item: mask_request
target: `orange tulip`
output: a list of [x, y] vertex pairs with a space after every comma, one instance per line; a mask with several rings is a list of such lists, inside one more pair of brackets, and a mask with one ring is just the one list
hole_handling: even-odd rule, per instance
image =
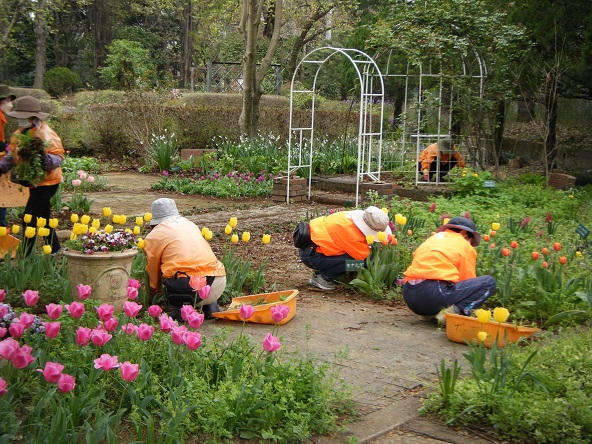
[[497, 236], [496, 235], [496, 231], [494, 230], [490, 230], [490, 235], [493, 237]]
[[563, 256], [559, 258], [559, 262], [561, 265], [565, 265], [567, 262], [567, 258]]
[[490, 235], [487, 234], [483, 236], [483, 240], [485, 241], [489, 241], [490, 239]]
[[544, 269], [548, 269], [548, 264], [545, 260], [542, 264], [542, 266]]
[[518, 247], [518, 242], [516, 241], [512, 241], [510, 245], [512, 249], [513, 248], [514, 249]]
[[542, 251], [543, 255], [547, 255], [549, 252], [548, 247], [547, 249], [546, 247], [542, 249]]
[[537, 260], [539, 257], [539, 253], [537, 252], [532, 252], [532, 254], [531, 255], [533, 260]]
[[491, 243], [490, 246], [491, 249], [493, 249], [497, 246], [496, 245], [495, 243]]
[[560, 251], [561, 249], [561, 244], [559, 242], [555, 242], [553, 245], [553, 249], [556, 251]]
[[503, 256], [507, 256], [506, 257], [510, 255], [511, 254], [511, 250], [507, 248], [503, 248], [501, 251]]

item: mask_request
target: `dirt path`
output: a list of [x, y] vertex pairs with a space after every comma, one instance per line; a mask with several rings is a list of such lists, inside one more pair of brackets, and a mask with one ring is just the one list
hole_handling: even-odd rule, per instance
[[[232, 215], [239, 219], [238, 230], [252, 232], [252, 242], [237, 246], [257, 264], [267, 259], [266, 275], [268, 282], [275, 282], [280, 290], [295, 288], [299, 291], [296, 317], [280, 331], [286, 353], [309, 353], [335, 364], [344, 379], [351, 385], [361, 418], [348, 426], [346, 431], [333, 437], [319, 437], [309, 441], [316, 443], [377, 442], [382, 444], [409, 443], [490, 443], [474, 433], [459, 432], [445, 427], [438, 422], [418, 417], [421, 400], [437, 381], [436, 367], [442, 359], [463, 361], [462, 354], [467, 347], [448, 341], [444, 331], [433, 324], [422, 322], [402, 304], [377, 303], [340, 286], [334, 293], [315, 292], [307, 283], [311, 272], [300, 261], [291, 241], [290, 226], [310, 214], [319, 214], [337, 206], [312, 202], [290, 205], [277, 205], [269, 199], [237, 200], [223, 200], [199, 196], [176, 195], [151, 191], [150, 187], [159, 177], [130, 173], [107, 173], [111, 190], [87, 195], [94, 200], [90, 213], [100, 214], [102, 207], [109, 206], [115, 214], [142, 215], [149, 210], [152, 200], [165, 196], [174, 198], [180, 211], [200, 226], [206, 226], [220, 234]], [[246, 329], [258, 342], [269, 330], [269, 326], [248, 324]], [[204, 324], [204, 332], [222, 326], [236, 326], [232, 323], [218, 320]], [[254, 240], [264, 232], [272, 234], [272, 243], [266, 247]]]

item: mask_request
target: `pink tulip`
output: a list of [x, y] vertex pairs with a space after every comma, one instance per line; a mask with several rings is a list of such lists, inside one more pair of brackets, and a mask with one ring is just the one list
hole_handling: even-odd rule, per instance
[[4, 289], [0, 289], [0, 302], [3, 302], [6, 296], [6, 291]]
[[182, 319], [186, 321], [191, 314], [195, 312], [195, 309], [190, 305], [183, 305], [180, 310]]
[[85, 307], [83, 303], [74, 301], [70, 304], [65, 305], [65, 307], [73, 318], [79, 318], [83, 315], [85, 311]]
[[122, 378], [123, 379], [128, 382], [135, 380], [139, 373], [139, 364], [131, 364], [128, 360], [120, 365], [120, 369]]
[[205, 285], [205, 286], [198, 290], [198, 294], [201, 299], [204, 300], [208, 298], [210, 294], [211, 290], [211, 286], [209, 285]]
[[61, 315], [63, 310], [63, 306], [59, 304], [52, 303], [47, 305], [46, 306], [46, 310], [47, 314], [50, 319], [54, 320], [58, 319]]
[[152, 305], [148, 308], [148, 312], [151, 317], [158, 317], [162, 313], [162, 309], [160, 306], [156, 305]]
[[90, 341], [92, 330], [89, 328], [79, 326], [76, 332], [76, 341], [77, 345], [81, 346], [87, 346]]
[[185, 343], [188, 349], [193, 350], [195, 350], [200, 347], [200, 346], [202, 342], [202, 338], [199, 332], [187, 332], [185, 336]]
[[47, 338], [55, 338], [58, 334], [60, 330], [61, 326], [61, 322], [44, 322], [43, 324], [45, 328], [45, 333]]
[[127, 298], [132, 300], [137, 298], [139, 293], [138, 289], [134, 287], [129, 286], [128, 288], [127, 286]]
[[152, 336], [154, 332], [154, 327], [150, 325], [142, 323], [137, 328], [136, 332], [139, 339], [143, 341], [148, 341]]
[[171, 331], [172, 329], [176, 324], [176, 322], [166, 314], [162, 314], [159, 318], [159, 324], [162, 332], [167, 333]]
[[118, 358], [117, 356], [112, 356], [108, 354], [102, 354], [100, 357], [94, 360], [94, 368], [99, 369], [106, 371], [119, 367]]
[[[142, 307], [142, 305], [135, 302], [127, 301], [124, 304], [124, 312], [128, 317], [132, 318], [136, 316], [139, 312]], [[133, 287], [128, 287], [131, 288]]]
[[131, 278], [129, 279], [128, 280], [128, 287], [139, 288], [141, 287], [141, 283], [138, 280]]
[[200, 327], [204, 321], [205, 315], [197, 312], [193, 312], [188, 318], [187, 320], [188, 324], [190, 327], [195, 329]]
[[114, 306], [109, 304], [102, 304], [98, 307], [95, 307], [96, 310], [99, 318], [103, 322], [113, 317], [114, 311]]
[[60, 392], [65, 393], [72, 391], [74, 389], [76, 385], [74, 376], [62, 373], [57, 383], [58, 389]]
[[93, 344], [98, 347], [105, 345], [112, 337], [107, 331], [100, 329], [94, 329], [91, 333], [90, 339]]
[[79, 187], [81, 185], [82, 181], [79, 179], [73, 179], [71, 183], [73, 187]]
[[121, 328], [122, 331], [127, 334], [130, 335], [134, 334], [136, 332], [137, 328], [133, 323], [130, 323], [123, 325]]
[[64, 368], [64, 366], [57, 362], [46, 362], [44, 370], [37, 369], [37, 371], [42, 373], [45, 379], [49, 383], [54, 383], [58, 382]]
[[0, 341], [0, 357], [1, 357], [7, 360], [11, 360], [15, 352], [20, 349], [19, 342], [10, 337]]
[[24, 353], [31, 354], [33, 350], [34, 349], [30, 346], [26, 344], [23, 344], [20, 348]]
[[24, 348], [17, 349], [12, 357], [11, 361], [14, 367], [18, 369], [22, 369], [26, 367], [35, 360], [32, 356], [29, 350]]
[[0, 338], [4, 338], [8, 332], [7, 328], [1, 327], [0, 328]]
[[92, 292], [92, 287], [88, 285], [79, 284], [76, 286], [78, 299], [85, 300], [90, 297], [90, 296]]
[[271, 333], [268, 333], [265, 338], [263, 342], [263, 346], [264, 350], [270, 353], [275, 351], [279, 349], [281, 346], [281, 344], [278, 338], [273, 336]]
[[271, 307], [272, 318], [275, 323], [278, 323], [284, 319], [288, 316], [290, 310], [289, 307], [283, 304], [279, 304], [279, 305]]
[[39, 292], [34, 290], [26, 290], [22, 295], [24, 299], [26, 305], [31, 307], [36, 305], [39, 296]]
[[26, 329], [24, 325], [18, 321], [14, 321], [10, 324], [9, 328], [9, 332], [12, 337], [17, 339], [21, 337]]
[[205, 277], [193, 276], [191, 278], [190, 276], [189, 284], [194, 290], [198, 291], [204, 287], [207, 283], [207, 281]]
[[6, 305], [0, 305], [0, 319], [4, 317], [8, 312], [8, 306]]
[[4, 379], [0, 377], [0, 397], [4, 396], [7, 392], [7, 383]]
[[80, 179], [83, 180], [87, 178], [87, 173], [83, 170], [78, 170], [78, 172], [77, 173]]
[[181, 345], [185, 342], [184, 338], [186, 333], [187, 333], [187, 328], [184, 326], [176, 326], [178, 327], [174, 327], [171, 331], [171, 338], [173, 342], [177, 345]]
[[255, 310], [253, 306], [247, 304], [243, 304], [240, 308], [239, 313], [240, 317], [244, 320], [246, 320], [250, 318], [253, 314]]
[[89, 176], [88, 175], [87, 180], [89, 183], [93, 183], [95, 181], [95, 177], [93, 176]]
[[36, 318], [32, 315], [26, 312], [22, 312], [18, 319], [19, 322], [24, 325], [25, 329], [31, 327], [31, 326]]
[[118, 319], [115, 317], [113, 317], [103, 322], [103, 326], [104, 328], [107, 332], [111, 332], [115, 331], [119, 323]]

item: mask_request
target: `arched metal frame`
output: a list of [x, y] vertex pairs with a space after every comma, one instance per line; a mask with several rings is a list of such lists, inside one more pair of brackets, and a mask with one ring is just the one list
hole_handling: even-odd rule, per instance
[[[417, 97], [416, 107], [417, 116], [414, 129], [407, 128], [407, 119], [403, 119], [403, 125], [400, 142], [402, 149], [401, 160], [405, 157], [406, 150], [405, 146], [410, 143], [408, 139], [415, 139], [411, 142], [415, 147], [415, 160], [419, 162], [419, 155], [423, 151], [422, 140], [433, 140], [438, 141], [443, 138], [451, 137], [452, 119], [452, 105], [455, 101], [455, 92], [451, 82], [452, 77], [463, 77], [469, 79], [475, 79], [478, 83], [476, 94], [480, 100], [485, 96], [485, 80], [487, 76], [487, 69], [484, 59], [476, 49], [472, 48], [473, 60], [478, 68], [475, 73], [467, 56], [460, 54], [462, 72], [455, 75], [449, 75], [443, 74], [442, 59], [420, 61], [413, 63], [408, 60], [405, 73], [390, 73], [393, 50], [389, 52], [383, 77], [386, 84], [389, 77], [405, 77], [405, 86], [403, 115], [408, 116], [410, 101]], [[430, 78], [438, 78], [437, 96], [439, 105], [437, 112], [437, 132], [432, 134], [423, 134], [422, 129], [422, 120], [425, 116], [425, 94], [424, 83]], [[431, 182], [423, 181], [417, 168], [415, 168], [415, 177], [416, 185], [439, 184], [439, 171], [437, 171], [436, 180]], [[450, 86], [448, 101], [448, 119], [442, 120], [446, 110], [444, 104], [445, 83], [447, 79]], [[435, 73], [431, 66], [435, 63], [439, 69]]]
[[[384, 84], [383, 77], [378, 66], [371, 57], [360, 50], [329, 47], [323, 47], [314, 50], [305, 55], [296, 68], [291, 82], [288, 154], [287, 189], [286, 202], [289, 203], [290, 189], [290, 176], [296, 171], [303, 168], [308, 168], [308, 196], [310, 200], [312, 177], [312, 167], [314, 140], [315, 101], [318, 75], [324, 64], [332, 57], [336, 55], [342, 55], [351, 63], [357, 74], [360, 87], [359, 106], [358, 153], [356, 181], [356, 207], [358, 206], [360, 182], [366, 176], [374, 181], [380, 180], [382, 148], [384, 93]], [[308, 125], [293, 126], [293, 109], [294, 97], [299, 94], [311, 95], [311, 108], [310, 121]], [[303, 69], [314, 69], [313, 81], [310, 89], [301, 90], [295, 89], [296, 75]], [[296, 146], [298, 150], [297, 162], [292, 165], [292, 153]], [[379, 119], [374, 114], [376, 106], [380, 106]], [[373, 160], [376, 161], [377, 169], [373, 170]]]

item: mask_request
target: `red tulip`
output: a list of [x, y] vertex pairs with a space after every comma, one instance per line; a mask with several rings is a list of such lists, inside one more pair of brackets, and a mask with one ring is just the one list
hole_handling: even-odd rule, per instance
[[556, 251], [560, 251], [561, 249], [561, 244], [559, 242], [555, 242], [553, 245], [553, 249]]
[[539, 253], [537, 252], [532, 252], [532, 254], [531, 255], [533, 260], [537, 260], [539, 257]]
[[510, 255], [511, 254], [511, 250], [507, 248], [503, 248], [501, 251], [503, 256], [507, 256], [506, 257]]
[[510, 248], [516, 249], [518, 246], [518, 242], [516, 241], [512, 241], [510, 245], [512, 247]]
[[485, 241], [489, 241], [491, 237], [489, 237], [491, 236], [487, 234], [483, 236], [483, 240]]
[[565, 265], [567, 262], [567, 258], [563, 256], [559, 258], [559, 262], [561, 265]]

